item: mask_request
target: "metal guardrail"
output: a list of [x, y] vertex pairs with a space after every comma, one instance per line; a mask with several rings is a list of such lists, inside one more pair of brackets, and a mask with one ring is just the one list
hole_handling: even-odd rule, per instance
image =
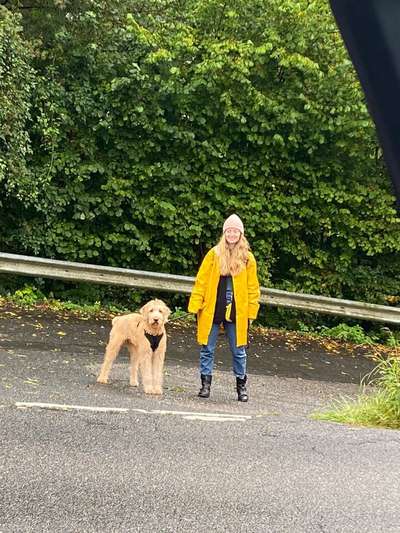
[[[193, 277], [173, 275], [168, 274], [117, 268], [19, 255], [14, 254], [0, 253], [0, 273], [59, 279], [76, 282], [88, 282], [132, 287], [136, 288], [187, 294], [191, 292], [194, 281]], [[272, 306], [277, 306], [306, 311], [394, 324], [400, 324], [400, 308], [326, 297], [300, 293], [292, 293], [275, 289], [261, 288], [261, 294], [260, 303]]]

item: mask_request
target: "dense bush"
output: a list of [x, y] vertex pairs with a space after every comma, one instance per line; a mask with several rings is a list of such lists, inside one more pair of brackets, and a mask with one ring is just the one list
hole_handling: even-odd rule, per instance
[[[27, 160], [30, 155], [31, 148], [28, 130], [28, 123], [30, 116], [32, 91], [34, 78], [34, 74], [31, 64], [32, 57], [29, 48], [23, 38], [21, 32], [19, 16], [0, 6], [0, 192], [1, 231], [2, 237], [7, 243], [15, 227], [22, 224], [21, 209], [25, 200], [33, 198], [36, 193], [33, 179], [27, 166]], [[20, 247], [20, 240], [15, 246]]]
[[[24, 10], [25, 39], [32, 51], [31, 67], [36, 71], [32, 95], [29, 83], [22, 94], [25, 121], [30, 112], [30, 123], [19, 131], [29, 137], [32, 151], [16, 152], [19, 165], [29, 168], [31, 191], [26, 188], [25, 171], [14, 187], [0, 193], [2, 203], [19, 197], [19, 188], [26, 193], [19, 207], [19, 224], [9, 224], [9, 213], [1, 213], [4, 230], [0, 238], [3, 249], [71, 260], [192, 275], [205, 251], [218, 239], [224, 217], [235, 211], [242, 217], [259, 264], [262, 283], [280, 288], [381, 302], [388, 296], [399, 297], [399, 221], [371, 122], [355, 75], [325, 1], [287, 0], [170, 1], [92, 0], [64, 2], [47, 0], [52, 9]], [[17, 47], [21, 36], [15, 28], [13, 38]], [[16, 77], [27, 76], [15, 66]]]

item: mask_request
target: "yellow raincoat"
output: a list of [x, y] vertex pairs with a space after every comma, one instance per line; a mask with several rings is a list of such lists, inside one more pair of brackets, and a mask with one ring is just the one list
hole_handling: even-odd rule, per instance
[[[218, 257], [214, 247], [208, 252], [203, 261], [198, 272], [188, 305], [188, 312], [198, 314], [198, 322], [197, 339], [199, 344], [206, 345], [212, 327], [216, 302], [218, 284], [221, 276]], [[258, 313], [260, 292], [257, 271], [256, 260], [250, 251], [247, 266], [237, 275], [232, 277], [236, 311], [236, 334], [237, 346], [247, 345], [248, 320], [256, 319]]]

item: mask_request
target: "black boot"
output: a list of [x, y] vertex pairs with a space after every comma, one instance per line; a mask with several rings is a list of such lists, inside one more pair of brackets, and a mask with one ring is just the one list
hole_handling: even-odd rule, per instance
[[204, 398], [209, 398], [210, 394], [210, 390], [212, 379], [212, 375], [205, 375], [201, 374], [201, 388], [198, 394], [199, 397]]
[[246, 374], [243, 379], [238, 377], [236, 379], [236, 387], [238, 395], [238, 401], [245, 402], [249, 401], [248, 400], [248, 396], [246, 388], [247, 376]]

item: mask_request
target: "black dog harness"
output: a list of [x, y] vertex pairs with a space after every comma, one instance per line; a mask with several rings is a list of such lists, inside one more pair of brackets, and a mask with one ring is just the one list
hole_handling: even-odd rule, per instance
[[156, 351], [158, 347], [162, 337], [163, 337], [163, 333], [160, 335], [152, 335], [146, 332], [144, 332], [146, 337], [150, 343], [151, 348], [154, 353]]

